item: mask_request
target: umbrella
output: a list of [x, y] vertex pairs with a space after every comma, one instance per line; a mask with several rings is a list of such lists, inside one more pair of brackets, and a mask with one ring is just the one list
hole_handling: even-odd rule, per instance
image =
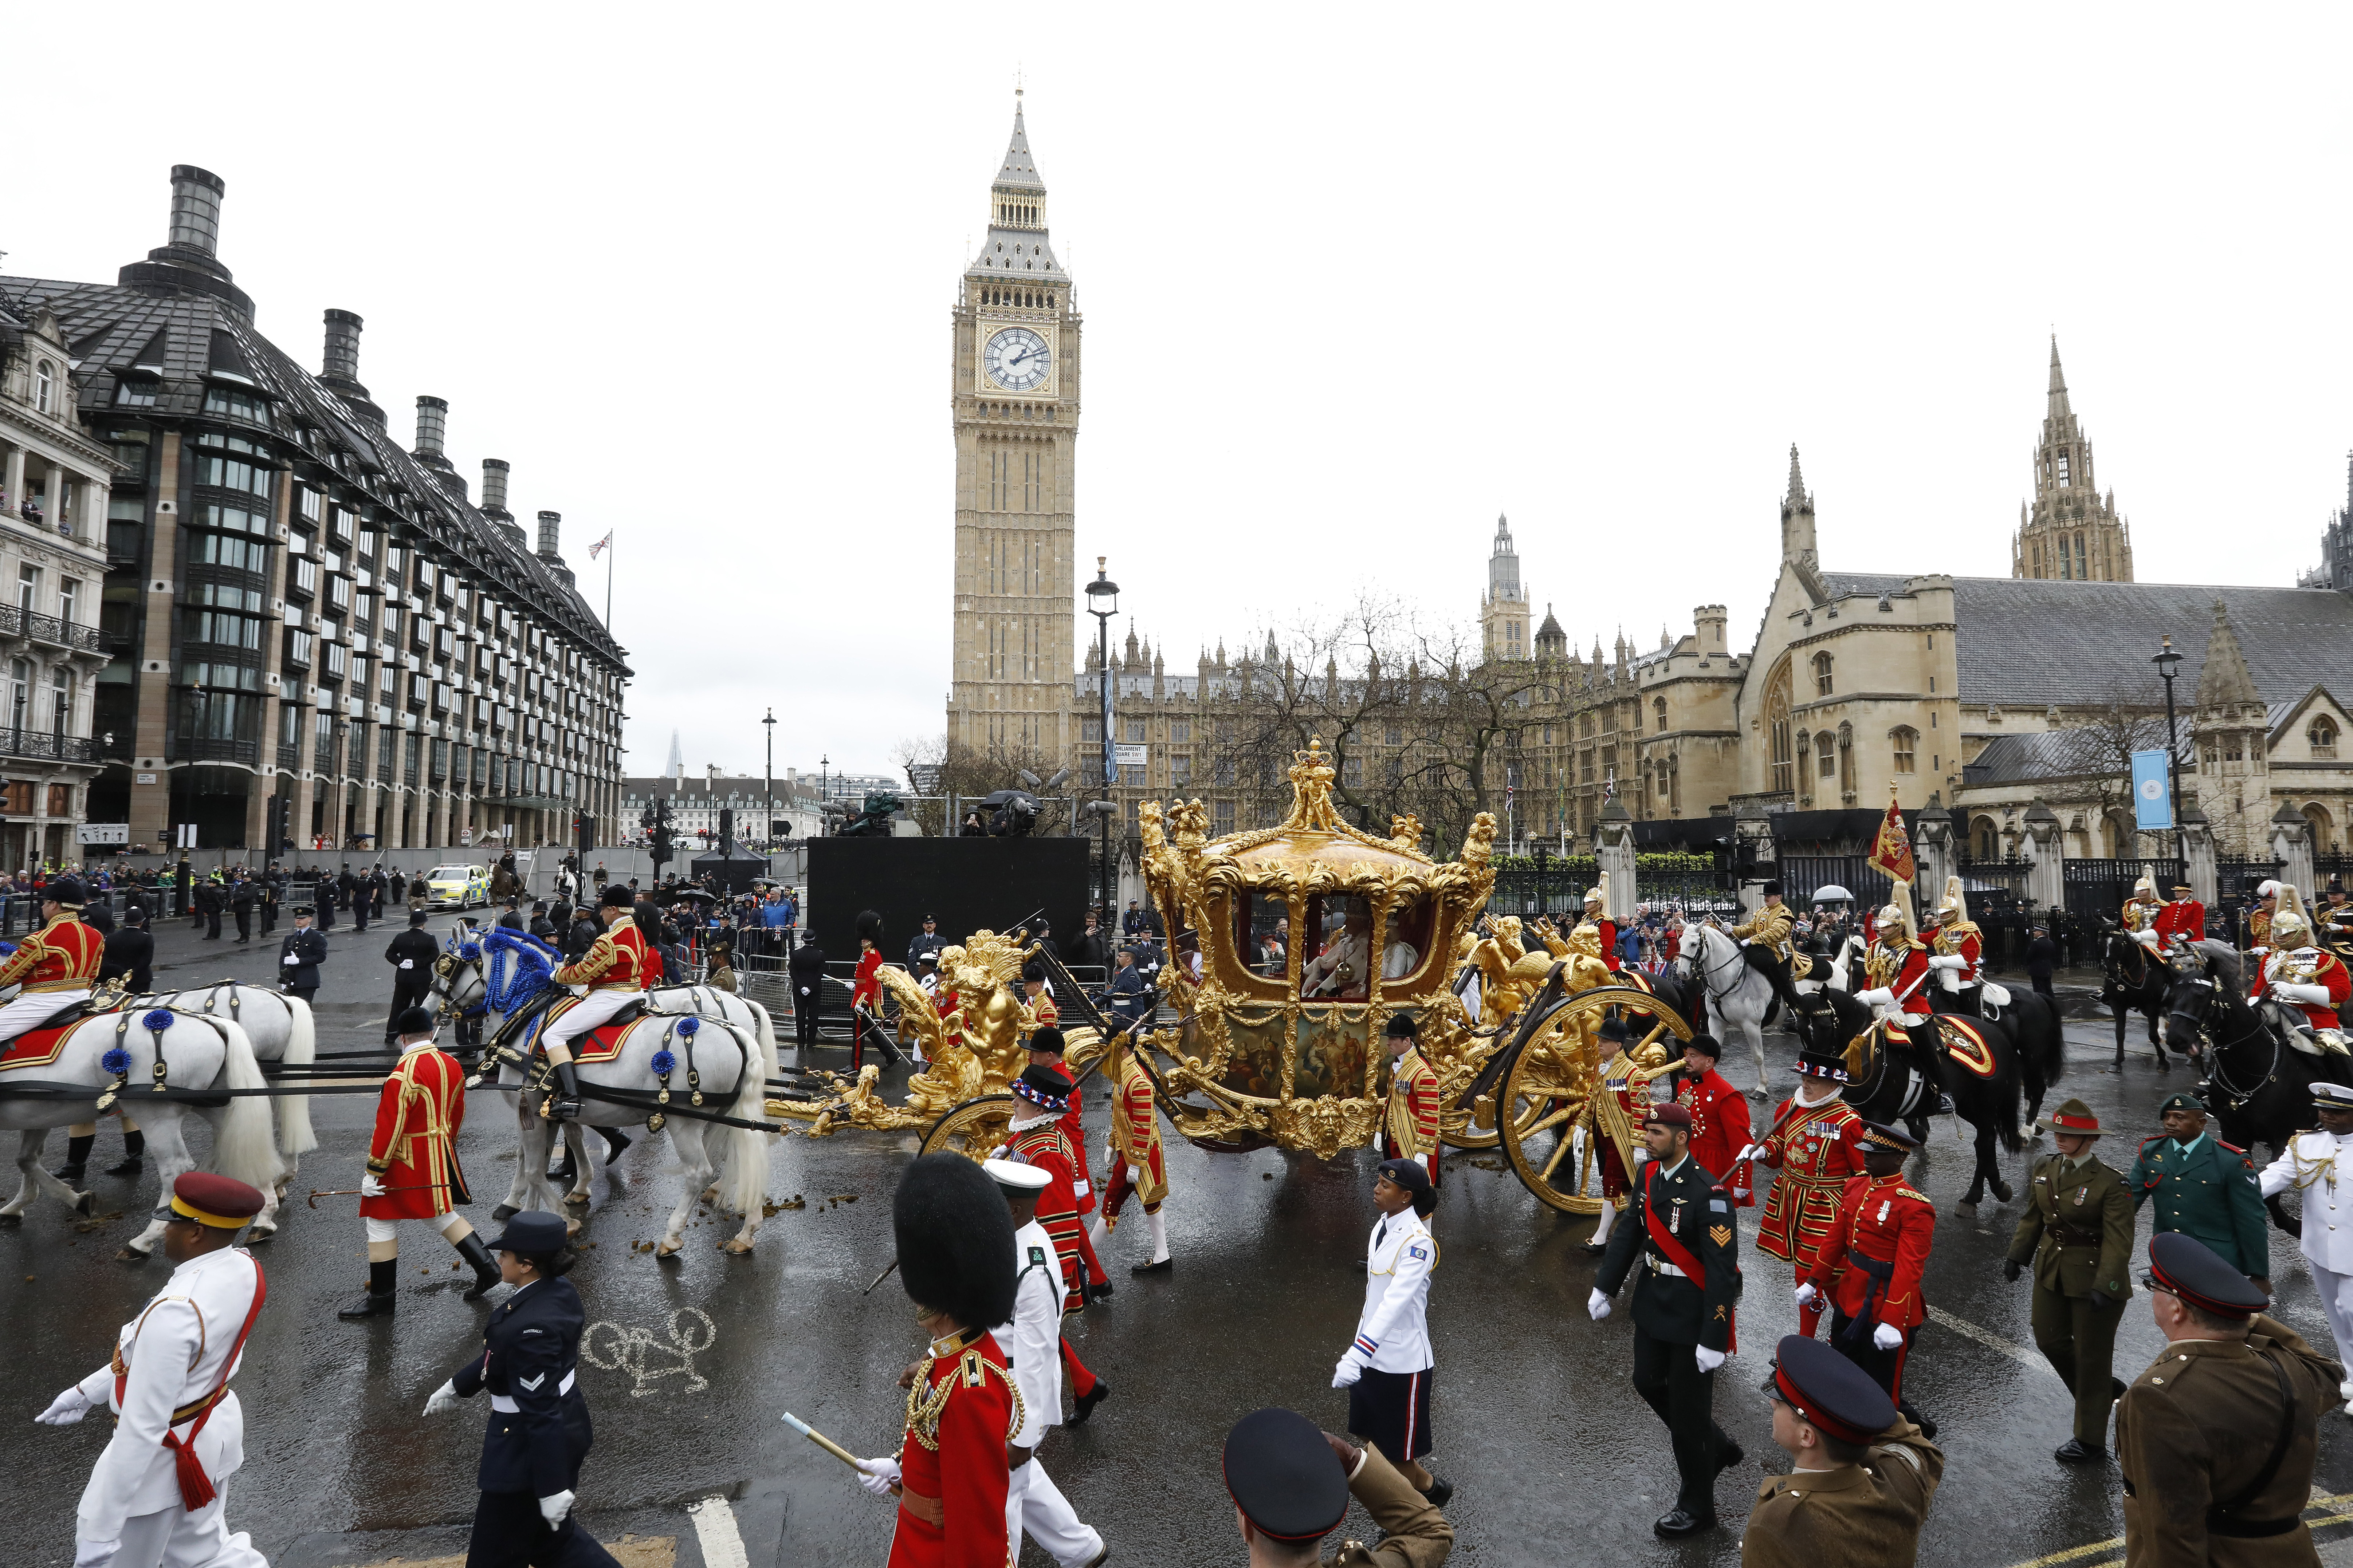
[[1826, 884], [1815, 889], [1812, 898], [1816, 904], [1853, 901], [1853, 896], [1844, 887], [1835, 884]]

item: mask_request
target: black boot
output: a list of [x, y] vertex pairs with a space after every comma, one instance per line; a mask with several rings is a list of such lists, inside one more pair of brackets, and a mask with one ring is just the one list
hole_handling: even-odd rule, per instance
[[380, 1316], [390, 1316], [395, 1312], [397, 1258], [370, 1263], [367, 1294], [362, 1299], [339, 1311], [339, 1319], [359, 1320]]
[[568, 1187], [575, 1178], [577, 1172], [574, 1155], [567, 1140], [563, 1145], [563, 1158], [557, 1165], [545, 1173], [546, 1179], [551, 1183]]
[[85, 1178], [88, 1157], [96, 1140], [94, 1135], [69, 1135], [66, 1163], [52, 1173], [56, 1178], [71, 1185], [78, 1185]]
[[632, 1145], [633, 1140], [622, 1130], [599, 1127], [598, 1131], [607, 1143], [607, 1152], [605, 1163], [608, 1165], [615, 1162], [622, 1152]]
[[109, 1175], [138, 1175], [143, 1171], [144, 1134], [135, 1129], [125, 1132], [123, 1137], [124, 1159], [107, 1169]]
[[575, 1065], [568, 1061], [553, 1065], [552, 1069], [557, 1087], [555, 1094], [550, 1098], [543, 1113], [547, 1120], [558, 1121], [576, 1117], [581, 1110], [581, 1100]]
[[464, 1300], [476, 1300], [503, 1281], [499, 1263], [491, 1257], [479, 1233], [470, 1232], [454, 1244], [461, 1259], [472, 1268], [475, 1275], [475, 1284], [465, 1292]]

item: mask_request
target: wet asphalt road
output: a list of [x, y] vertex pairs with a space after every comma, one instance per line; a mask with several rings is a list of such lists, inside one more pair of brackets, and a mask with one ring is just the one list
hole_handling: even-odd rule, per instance
[[[707, 1562], [687, 1506], [724, 1496], [751, 1564], [881, 1563], [893, 1512], [776, 1418], [789, 1408], [860, 1454], [892, 1450], [902, 1396], [892, 1384], [921, 1340], [897, 1282], [859, 1295], [891, 1257], [888, 1195], [913, 1141], [848, 1134], [775, 1144], [771, 1198], [807, 1203], [774, 1215], [749, 1259], [716, 1250], [732, 1226], [702, 1220], [670, 1265], [644, 1255], [674, 1194], [667, 1148], [645, 1139], [598, 1177], [577, 1283], [594, 1327], [582, 1377], [598, 1429], [579, 1505], [600, 1536], [674, 1535], [681, 1565]], [[1749, 1255], [1738, 1353], [1717, 1382], [1716, 1415], [1749, 1457], [1719, 1485], [1722, 1531], [1671, 1546], [1649, 1531], [1674, 1492], [1665, 1433], [1628, 1386], [1630, 1333], [1624, 1310], [1598, 1326], [1583, 1311], [1594, 1266], [1578, 1247], [1593, 1223], [1541, 1209], [1492, 1156], [1453, 1156], [1435, 1226], [1444, 1249], [1434, 1289], [1436, 1470], [1455, 1479], [1456, 1562], [1511, 1565], [1576, 1558], [1680, 1565], [1736, 1563], [1739, 1521], [1761, 1475], [1779, 1466], [1758, 1384], [1772, 1342], [1794, 1321], [1783, 1265]], [[1042, 1458], [1079, 1510], [1130, 1564], [1241, 1561], [1219, 1477], [1219, 1445], [1229, 1423], [1260, 1404], [1285, 1404], [1336, 1426], [1346, 1407], [1328, 1378], [1356, 1324], [1372, 1159], [1209, 1155], [1171, 1147], [1173, 1276], [1134, 1282], [1143, 1227], [1113, 1237], [1117, 1298], [1071, 1330], [1082, 1355], [1115, 1391], [1089, 1425], [1052, 1438]], [[372, 1099], [362, 1094], [313, 1100], [322, 1147], [303, 1162], [279, 1237], [260, 1249], [271, 1292], [237, 1384], [247, 1415], [246, 1465], [228, 1488], [232, 1521], [279, 1564], [357, 1564], [461, 1551], [484, 1411], [424, 1420], [423, 1400], [472, 1350], [483, 1308], [464, 1301], [448, 1247], [421, 1229], [405, 1235], [400, 1313], [391, 1321], [343, 1324], [332, 1314], [364, 1287], [363, 1237], [351, 1198], [303, 1208], [303, 1193], [359, 1183]], [[1927, 1291], [1945, 1321], [1923, 1331], [1906, 1381], [1915, 1402], [1939, 1420], [1949, 1465], [1919, 1556], [1926, 1564], [2020, 1565], [2120, 1533], [2116, 1471], [2066, 1469], [2049, 1457], [2067, 1434], [2069, 1400], [2031, 1346], [2027, 1284], [2005, 1285], [1998, 1266], [2020, 1208], [1989, 1202], [1974, 1225], [1954, 1214], [1968, 1158], [1945, 1121], [1915, 1176], [1941, 1210]], [[0, 1415], [0, 1456], [15, 1507], [6, 1561], [42, 1568], [70, 1563], [74, 1502], [109, 1428], [98, 1418], [61, 1431], [30, 1423], [55, 1391], [105, 1361], [114, 1331], [164, 1279], [167, 1266], [114, 1260], [154, 1193], [96, 1175], [102, 1220], [85, 1228], [51, 1204], [0, 1235], [0, 1332], [15, 1352]], [[394, 928], [337, 929], [321, 1010], [322, 1051], [374, 1045], [390, 990], [380, 952]], [[2189, 1075], [2161, 1076], [2140, 1044], [2121, 1078], [2103, 1073], [2110, 1035], [2104, 1022], [2070, 1026], [2073, 1071], [2059, 1093], [2082, 1095], [2112, 1128], [2156, 1130], [2155, 1105]], [[159, 933], [165, 985], [268, 975], [276, 949], [194, 942], [178, 921]], [[478, 1094], [460, 1146], [483, 1225], [512, 1171], [512, 1123], [501, 1101]], [[2317, 1344], [2329, 1340], [2295, 1243], [2273, 1237], [2281, 1316]], [[2319, 1493], [2353, 1491], [2353, 1422], [2326, 1423]], [[2137, 1295], [2119, 1340], [2117, 1373], [2129, 1379], [2155, 1355], [2159, 1340]], [[2119, 1559], [2121, 1548], [2068, 1555], [2071, 1566]], [[1781, 1072], [1795, 1045], [1776, 1035], [1767, 1052]], [[2121, 1166], [2136, 1140], [2116, 1136], [2104, 1152]], [[92, 1165], [117, 1157], [109, 1125]], [[1104, 1110], [1088, 1114], [1098, 1161]], [[2015, 1181], [2031, 1154], [2005, 1159]]]

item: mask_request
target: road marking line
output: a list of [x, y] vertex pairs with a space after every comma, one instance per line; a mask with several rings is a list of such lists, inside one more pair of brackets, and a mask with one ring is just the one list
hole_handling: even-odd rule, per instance
[[730, 1504], [723, 1496], [713, 1495], [690, 1505], [688, 1511], [693, 1522], [706, 1568], [749, 1568], [749, 1561]]
[[[2042, 1369], [2048, 1364], [2040, 1354], [2001, 1338], [1989, 1331], [1932, 1306], [1928, 1308], [1928, 1318], [1941, 1326], [1978, 1342], [2026, 1365]], [[2063, 1557], [2042, 1560], [2046, 1562], [2063, 1561]]]
[[[2012, 1568], [2047, 1568], [2124, 1546], [2125, 1537], [2119, 1537], [2067, 1549], [2036, 1559], [2014, 1564]], [[2313, 1497], [2306, 1505], [2305, 1512], [2316, 1508], [2333, 1508], [2353, 1500], [2353, 1493]], [[2353, 1521], [2353, 1513], [2339, 1513], [2304, 1521], [2310, 1530]], [[2112, 1559], [2105, 1563], [2086, 1565], [2086, 1568], [2112, 1568], [2123, 1559]]]

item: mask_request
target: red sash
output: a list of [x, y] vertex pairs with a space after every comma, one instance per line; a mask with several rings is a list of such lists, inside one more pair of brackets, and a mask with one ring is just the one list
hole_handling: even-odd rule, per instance
[[[258, 1262], [253, 1260], [256, 1280], [253, 1300], [214, 1389], [195, 1405], [174, 1411], [173, 1425], [195, 1415], [185, 1440], [167, 1427], [162, 1445], [174, 1452], [177, 1478], [185, 1510], [194, 1512], [213, 1503], [217, 1494], [194, 1451], [194, 1443], [223, 1395], [233, 1369], [267, 1296], [266, 1278]], [[127, 1382], [127, 1366], [117, 1372], [114, 1388], [115, 1405], [120, 1409]]]
[[[1641, 1194], [1645, 1230], [1650, 1239], [1691, 1282], [1704, 1292], [1706, 1275], [1702, 1262], [1677, 1237], [1651, 1224], [1653, 1215], [1648, 1205], [1648, 1187], [1659, 1162], [1653, 1159], [1643, 1163]], [[1727, 1308], [1727, 1355], [1736, 1352], [1736, 1323], [1731, 1309]]]

